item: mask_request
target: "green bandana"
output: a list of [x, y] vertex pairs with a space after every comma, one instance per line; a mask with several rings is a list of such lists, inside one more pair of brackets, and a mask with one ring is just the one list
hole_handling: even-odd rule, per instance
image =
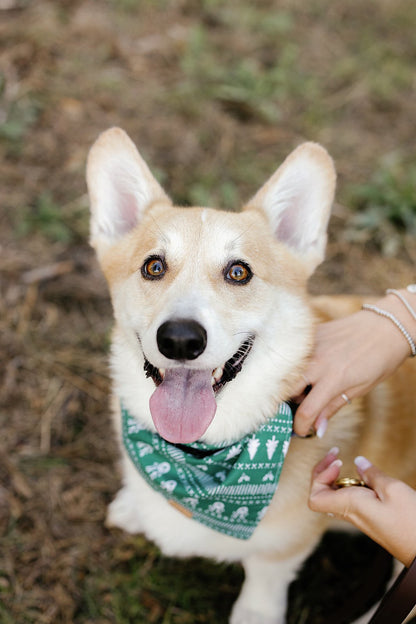
[[161, 493], [177, 508], [185, 514], [215, 530], [240, 539], [248, 539], [267, 510], [276, 489], [292, 432], [292, 411], [286, 403], [282, 403], [276, 416], [264, 424], [255, 432], [229, 446], [214, 446], [196, 442], [191, 445], [176, 445], [145, 429], [122, 407], [122, 434], [125, 447], [132, 461], [142, 476], [153, 488]]

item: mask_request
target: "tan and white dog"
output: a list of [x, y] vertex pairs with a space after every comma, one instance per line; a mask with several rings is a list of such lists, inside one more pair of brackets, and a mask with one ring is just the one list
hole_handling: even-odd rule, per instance
[[[361, 305], [357, 298], [319, 298], [312, 302], [306, 292], [307, 279], [325, 256], [326, 230], [335, 189], [335, 172], [331, 158], [321, 146], [309, 142], [298, 147], [242, 210], [235, 214], [209, 208], [175, 208], [124, 131], [113, 127], [99, 137], [89, 153], [87, 174], [91, 208], [91, 241], [109, 285], [116, 320], [111, 351], [114, 421], [121, 439], [120, 400], [140, 425], [175, 444], [185, 445], [200, 439], [210, 445], [238, 441], [274, 416], [279, 404], [290, 397], [312, 349], [315, 319], [348, 314]], [[397, 376], [378, 388], [365, 400], [356, 400], [332, 419], [324, 439], [292, 439], [276, 494], [250, 539], [242, 540], [219, 533], [184, 515], [142, 478], [121, 444], [123, 485], [109, 509], [108, 524], [133, 533], [142, 532], [167, 554], [182, 557], [198, 555], [224, 561], [241, 561], [247, 577], [229, 620], [234, 624], [282, 624], [285, 620], [287, 588], [303, 560], [313, 550], [331, 519], [307, 509], [311, 469], [333, 444], [340, 447], [346, 474], [354, 474], [352, 458], [361, 453], [391, 473], [416, 486], [415, 368], [405, 365]]]

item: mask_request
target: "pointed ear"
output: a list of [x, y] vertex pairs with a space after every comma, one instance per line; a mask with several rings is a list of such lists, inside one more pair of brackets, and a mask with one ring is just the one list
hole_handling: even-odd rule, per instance
[[335, 190], [336, 175], [332, 159], [323, 147], [314, 143], [304, 143], [291, 153], [281, 166], [251, 200], [246, 207], [261, 209], [266, 213], [277, 239], [285, 244], [303, 260], [310, 274], [324, 258], [327, 236], [326, 231]]
[[156, 202], [172, 203], [152, 174], [132, 142], [124, 131], [119, 128], [111, 128], [100, 135], [90, 150], [87, 165], [87, 182], [90, 200], [91, 218], [90, 224], [91, 236], [91, 244], [97, 249], [102, 249], [116, 242], [136, 226], [140, 222], [147, 207]]

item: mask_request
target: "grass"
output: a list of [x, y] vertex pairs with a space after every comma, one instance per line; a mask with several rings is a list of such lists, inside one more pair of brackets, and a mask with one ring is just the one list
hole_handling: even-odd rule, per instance
[[[38, 119], [42, 109], [42, 105], [38, 97], [34, 94], [29, 94], [24, 96], [16, 98], [9, 102], [5, 101], [3, 104], [4, 108], [3, 121], [0, 122], [0, 140], [6, 147], [11, 154], [16, 156], [21, 152], [23, 142], [27, 133], [34, 125]], [[5, 76], [0, 73], [0, 106], [2, 98], [5, 100], [6, 80]]]
[[[135, 620], [140, 624], [225, 624], [242, 579], [241, 568], [198, 560], [182, 561], [166, 558], [148, 541], [104, 529], [105, 508], [119, 486], [115, 445], [110, 429], [107, 404], [106, 357], [111, 309], [88, 243], [88, 215], [84, 172], [87, 150], [99, 132], [114, 124], [124, 127], [156, 170], [157, 176], [178, 203], [237, 208], [257, 190], [294, 146], [307, 139], [322, 142], [334, 156], [339, 174], [339, 198], [352, 209], [336, 217], [329, 260], [320, 273], [335, 293], [347, 288], [371, 291], [398, 283], [394, 280], [377, 283], [362, 248], [403, 257], [402, 235], [415, 236], [415, 126], [413, 122], [416, 3], [406, 0], [372, 6], [352, 0], [300, 2], [193, 0], [105, 0], [95, 12], [82, 2], [51, 3], [25, 2], [18, 11], [1, 11], [0, 136], [1, 285], [0, 312], [2, 365], [1, 451], [12, 459], [6, 468], [0, 461], [0, 512], [0, 602], [0, 624], [127, 624]], [[356, 596], [364, 559], [370, 566], [363, 576], [371, 576], [372, 553], [365, 546], [327, 538], [291, 589], [288, 624], [328, 624], [322, 613], [334, 612], [348, 582], [349, 594]], [[32, 268], [52, 265], [61, 260], [74, 259], [74, 268], [68, 274], [27, 286], [21, 278]], [[40, 426], [49, 427], [50, 453], [40, 452]], [[351, 258], [359, 259], [348, 276], [343, 264]], [[19, 478], [28, 483], [33, 495], [29, 497]], [[403, 272], [412, 270], [406, 257]]]
[[347, 234], [350, 240], [365, 242], [371, 240], [376, 243], [385, 255], [395, 255], [400, 246], [402, 233], [406, 233], [410, 236], [416, 236], [416, 195], [415, 190], [416, 162], [405, 162], [394, 154], [382, 162], [380, 166], [371, 177], [367, 183], [353, 186], [347, 190], [347, 195], [350, 205], [354, 211]]
[[141, 537], [129, 537], [116, 547], [111, 554], [112, 568], [110, 577], [107, 570], [101, 573], [91, 570], [86, 576], [76, 623], [81, 624], [103, 617], [110, 611], [118, 624], [129, 624], [133, 622], [184, 624], [208, 623], [216, 620], [220, 624], [226, 624], [227, 616], [242, 580], [241, 570], [236, 566], [216, 565], [201, 559], [193, 559], [185, 561], [163, 557], [157, 549]]
[[361, 211], [361, 215], [357, 215], [357, 219], [361, 226], [372, 230], [377, 229], [382, 221], [386, 219], [399, 229], [408, 231], [412, 235], [416, 235], [416, 195], [415, 191], [416, 165], [399, 162], [392, 165], [384, 164], [374, 174], [367, 184], [362, 184], [351, 189], [351, 202], [357, 211]]
[[[237, 21], [233, 21], [227, 11], [214, 15], [221, 23], [225, 36], [221, 41], [206, 27], [200, 24], [191, 29], [185, 50], [180, 60], [183, 76], [173, 93], [180, 104], [192, 102], [194, 107], [199, 100], [216, 101], [232, 115], [243, 121], [255, 120], [271, 124], [277, 123], [281, 118], [281, 107], [289, 100], [297, 97], [312, 98], [315, 91], [314, 79], [301, 70], [299, 63], [299, 45], [292, 40], [292, 22], [289, 14], [278, 12], [271, 18], [253, 8], [245, 7], [238, 15]], [[259, 30], [262, 34], [260, 49], [251, 55], [240, 55], [231, 54], [226, 41], [236, 27], [240, 37], [250, 40], [252, 29]], [[269, 43], [274, 40], [274, 47]], [[237, 17], [233, 11], [232, 16]]]
[[[232, 605], [237, 596], [243, 577], [240, 566], [218, 565], [203, 559], [180, 560], [163, 557], [155, 547], [150, 545], [142, 538], [125, 538], [123, 544], [110, 553], [112, 565], [111, 575], [91, 570], [86, 576], [79, 613], [74, 622], [81, 624], [105, 617], [107, 613], [112, 613], [117, 624], [129, 624], [133, 621], [163, 624], [209, 624], [214, 621], [220, 624], [227, 624]], [[391, 569], [391, 562], [381, 549], [366, 538], [336, 533], [326, 535], [319, 548], [305, 563], [297, 579], [292, 585], [289, 592], [288, 624], [297, 624], [311, 622], [318, 624], [344, 624], [353, 617], [365, 612], [369, 605], [382, 594]], [[324, 598], [319, 595], [321, 586], [327, 587]], [[373, 574], [374, 582], [362, 581]], [[353, 571], [359, 568], [363, 575], [357, 576]], [[355, 601], [352, 606], [349, 597], [355, 595]], [[374, 575], [373, 566], [377, 566], [378, 573]]]
[[85, 240], [88, 235], [88, 217], [86, 207], [86, 198], [82, 197], [72, 202], [68, 202], [63, 206], [57, 202], [49, 191], [43, 191], [34, 201], [32, 205], [22, 207], [15, 216], [15, 228], [17, 236], [24, 237], [37, 233], [50, 242], [57, 242], [68, 245]]

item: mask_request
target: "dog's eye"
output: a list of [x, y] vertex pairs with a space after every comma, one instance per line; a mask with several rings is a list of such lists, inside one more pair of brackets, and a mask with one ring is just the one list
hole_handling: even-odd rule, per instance
[[146, 260], [141, 269], [142, 276], [146, 279], [153, 280], [162, 278], [166, 272], [167, 268], [164, 259], [158, 256], [152, 256]]
[[229, 265], [227, 267], [225, 271], [225, 279], [230, 282], [240, 284], [245, 284], [250, 280], [252, 276], [252, 272], [250, 268], [246, 263], [240, 261], [238, 262], [233, 262]]

